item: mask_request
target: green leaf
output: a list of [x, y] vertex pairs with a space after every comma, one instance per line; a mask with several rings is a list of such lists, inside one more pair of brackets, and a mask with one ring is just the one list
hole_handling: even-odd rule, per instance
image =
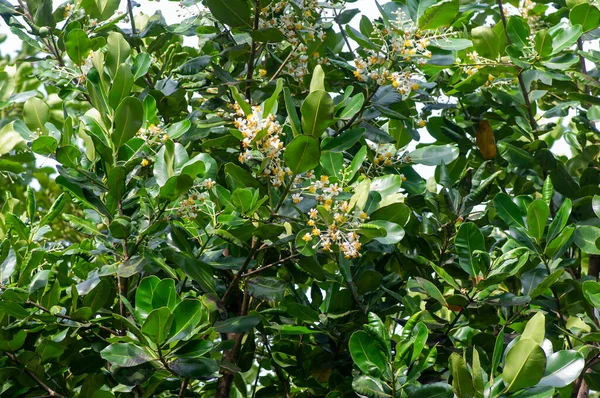
[[248, 28], [252, 27], [251, 18], [251, 12], [247, 1], [241, 0], [206, 0], [206, 5], [209, 9], [213, 17], [222, 23], [234, 27], [241, 27]]
[[91, 17], [96, 19], [100, 22], [104, 21], [114, 16], [119, 7], [121, 0], [82, 0], [81, 5], [84, 9]]
[[108, 346], [100, 352], [101, 357], [112, 364], [124, 367], [132, 367], [154, 360], [145, 350], [130, 343], [116, 343]]
[[474, 395], [473, 385], [471, 376], [468, 371], [466, 365], [464, 358], [460, 355], [456, 353], [452, 353], [450, 356], [450, 368], [453, 380], [452, 385], [458, 397], [469, 397]]
[[558, 54], [562, 51], [574, 45], [582, 34], [583, 30], [581, 25], [570, 26], [562, 26], [556, 30], [556, 35], [553, 34], [552, 44], [553, 48], [552, 55]]
[[559, 280], [563, 273], [565, 269], [559, 268], [553, 272], [545, 278], [538, 284], [535, 287], [528, 295], [533, 299], [537, 297], [542, 294]]
[[176, 68], [174, 72], [180, 75], [188, 76], [197, 74], [201, 72], [210, 64], [212, 57], [209, 55], [203, 55], [188, 60]]
[[13, 122], [7, 124], [0, 129], [0, 155], [4, 155], [8, 153], [14, 149], [17, 145], [24, 141], [22, 137], [19, 133], [15, 131]]
[[509, 19], [507, 25], [507, 32], [512, 42], [516, 46], [521, 49], [528, 46], [529, 42], [530, 30], [528, 22], [523, 18], [519, 16], [512, 15]]
[[449, 164], [459, 157], [459, 149], [453, 145], [430, 145], [416, 149], [408, 154], [413, 162], [429, 166], [437, 166], [443, 163]]
[[544, 234], [544, 232], [549, 215], [550, 211], [548, 206], [543, 200], [539, 199], [531, 203], [528, 208], [527, 213], [527, 222], [528, 230], [529, 234], [533, 237], [539, 242]]
[[284, 41], [285, 37], [282, 32], [278, 28], [272, 27], [266, 28], [260, 28], [256, 30], [252, 30], [249, 35], [257, 42], [265, 43], [270, 42], [279, 42]]
[[47, 104], [42, 100], [36, 97], [32, 97], [25, 102], [23, 109], [23, 118], [28, 128], [33, 131], [45, 132], [46, 130], [45, 124], [50, 120], [50, 110]]
[[133, 69], [133, 80], [136, 81], [147, 73], [151, 65], [151, 59], [149, 54], [145, 53], [138, 53], [134, 60]]
[[182, 377], [186, 378], [204, 380], [215, 378], [217, 377], [220, 368], [216, 360], [211, 358], [180, 358], [170, 363], [169, 367], [173, 372]]
[[318, 137], [326, 130], [333, 121], [334, 107], [333, 101], [328, 93], [322, 90], [317, 90], [308, 95], [302, 104], [301, 109], [301, 124], [303, 133], [307, 135]]
[[337, 152], [342, 152], [350, 148], [360, 140], [364, 136], [365, 130], [364, 128], [353, 128], [345, 131], [341, 134], [329, 140], [323, 140], [321, 150], [325, 152], [326, 151]]
[[323, 69], [321, 65], [317, 64], [314, 69], [311, 80], [309, 93], [312, 93], [316, 91], [325, 91], [325, 74]]
[[297, 174], [311, 170], [318, 166], [320, 157], [319, 141], [314, 137], [305, 135], [301, 135], [294, 138], [287, 146], [284, 153], [284, 160], [287, 166], [291, 169], [292, 173]]
[[133, 138], [137, 132], [143, 125], [143, 116], [144, 114], [142, 101], [135, 97], [126, 97], [121, 102], [117, 108], [115, 113], [114, 130], [111, 136], [111, 139], [117, 149], [120, 147], [126, 142]]
[[550, 355], [547, 359], [546, 369], [543, 377], [537, 385], [539, 387], [544, 387], [546, 386], [558, 388], [566, 387], [575, 381], [581, 374], [585, 365], [585, 359], [583, 353], [573, 350], [561, 350]]
[[456, 17], [459, 11], [460, 2], [457, 0], [443, 0], [437, 2], [430, 7], [427, 8], [418, 20], [418, 25], [421, 30], [430, 30], [437, 29], [441, 27], [449, 26]]
[[[351, 98], [347, 105], [343, 108], [338, 116], [339, 119], [346, 120], [350, 119], [358, 113], [362, 109], [365, 99], [363, 93], [359, 93]], [[357, 130], [359, 129], [354, 129]]]
[[540, 345], [543, 343], [545, 336], [545, 318], [542, 312], [537, 312], [527, 323], [523, 332], [521, 336], [520, 340], [530, 339], [534, 341]]
[[497, 212], [499, 217], [509, 226], [521, 227], [525, 227], [520, 211], [518, 207], [511, 199], [508, 195], [503, 193], [498, 193], [494, 199], [494, 206]]
[[50, 136], [41, 136], [34, 140], [31, 147], [33, 152], [45, 156], [47, 156], [55, 152], [58, 146], [58, 141], [54, 137]]
[[246, 316], [241, 316], [228, 319], [224, 321], [219, 321], [215, 323], [214, 327], [216, 332], [223, 333], [245, 333], [255, 328], [261, 321], [260, 317], [255, 315], [250, 315]]
[[142, 326], [142, 333], [150, 338], [155, 343], [160, 345], [165, 341], [168, 336], [174, 317], [169, 308], [165, 307], [161, 307], [150, 312], [146, 320]]
[[155, 309], [163, 307], [169, 308], [169, 310], [174, 311], [175, 307], [180, 303], [180, 299], [177, 293], [174, 279], [167, 278], [160, 281], [156, 288], [152, 297], [152, 307]]
[[238, 90], [236, 86], [231, 86], [230, 89], [232, 95], [234, 99], [240, 107], [246, 116], [251, 115], [252, 115], [252, 108], [250, 104], [242, 97]]
[[135, 306], [136, 314], [139, 319], [146, 319], [149, 313], [154, 310], [152, 303], [153, 297], [157, 287], [160, 282], [159, 278], [153, 275], [143, 279], [136, 290], [135, 301]]
[[8, 251], [6, 255], [2, 260], [0, 264], [0, 284], [7, 284], [11, 276], [16, 270], [17, 262], [16, 256], [14, 251], [11, 247]]
[[545, 354], [540, 345], [533, 340], [527, 339], [520, 340], [508, 351], [502, 375], [507, 391], [514, 391], [534, 386], [542, 379], [546, 365], [546, 359]]
[[461, 225], [456, 236], [455, 243], [457, 254], [459, 258], [459, 266], [472, 277], [477, 277], [481, 271], [478, 266], [478, 262], [474, 258], [474, 251], [477, 250], [486, 251], [484, 237], [479, 228], [474, 223], [468, 222]]
[[272, 95], [265, 101], [263, 111], [263, 117], [268, 115], [277, 113], [278, 103], [278, 98], [281, 93], [283, 89], [283, 79], [279, 78], [276, 82], [276, 88]]
[[499, 41], [493, 29], [489, 27], [485, 26], [479, 26], [471, 30], [471, 37], [474, 47], [478, 54], [487, 58], [492, 59], [496, 59], [499, 53]]
[[51, 207], [48, 211], [42, 218], [39, 223], [40, 227], [51, 223], [62, 211], [64, 207], [69, 199], [65, 193], [61, 193], [61, 194], [53, 203]]
[[534, 47], [535, 50], [540, 57], [546, 57], [551, 54], [553, 49], [552, 44], [552, 39], [550, 35], [547, 30], [543, 29], [537, 32], [534, 39], [535, 46]]
[[193, 184], [193, 179], [188, 175], [178, 175], [170, 178], [166, 181], [165, 185], [160, 188], [159, 195], [160, 198], [169, 201], [173, 201], [177, 199], [186, 193], [192, 188]]
[[597, 28], [600, 26], [600, 10], [594, 5], [587, 3], [583, 3], [576, 6], [571, 9], [569, 15], [569, 19], [572, 25], [581, 25], [584, 33]]
[[77, 65], [81, 65], [88, 56], [90, 52], [91, 48], [91, 42], [87, 34], [81, 29], [74, 29], [69, 31], [65, 45], [67, 53], [70, 59]]
[[248, 292], [251, 296], [261, 300], [275, 301], [279, 301], [283, 300], [287, 283], [283, 280], [278, 278], [258, 276], [246, 281]]
[[106, 65], [108, 68], [112, 76], [116, 74], [118, 67], [126, 61], [130, 54], [130, 45], [120, 33], [116, 32], [112, 32], [108, 34], [107, 43], [107, 52], [105, 58]]
[[378, 378], [383, 377], [389, 377], [390, 369], [389, 371], [387, 360], [387, 354], [379, 343], [370, 337], [369, 334], [363, 331], [358, 331], [353, 333], [349, 341], [348, 345], [353, 361], [362, 372]]
[[588, 302], [597, 309], [600, 310], [600, 283], [593, 281], [589, 280], [582, 283], [582, 290], [585, 297]]
[[571, 199], [565, 198], [559, 210], [556, 214], [553, 220], [548, 227], [547, 240], [549, 242], [551, 241], [563, 230], [567, 223], [572, 209], [572, 204]]
[[441, 49], [451, 51], [458, 51], [463, 50], [469, 48], [473, 46], [473, 42], [471, 40], [459, 38], [443, 38], [431, 44]]
[[121, 64], [118, 68], [111, 87], [109, 94], [109, 105], [115, 110], [121, 103], [123, 99], [131, 94], [131, 90], [133, 86], [134, 81], [129, 64]]
[[447, 306], [447, 302], [443, 295], [437, 287], [431, 282], [425, 279], [418, 277], [416, 279], [419, 284], [426, 291], [429, 296], [433, 298], [437, 301], [443, 306]]
[[436, 382], [422, 385], [410, 391], [407, 398], [420, 398], [424, 397], [433, 398], [454, 398], [454, 393], [451, 386], [445, 383], [441, 382]]
[[361, 396], [372, 398], [393, 398], [392, 392], [388, 385], [381, 381], [373, 377], [365, 375], [360, 375], [352, 380], [352, 387], [356, 393], [361, 394]]
[[294, 136], [301, 135], [301, 123], [297, 113], [296, 107], [289, 88], [285, 86], [283, 90], [284, 94], [285, 105], [288, 117]]
[[591, 254], [600, 254], [600, 248], [596, 247], [596, 242], [600, 237], [600, 228], [594, 226], [588, 225], [582, 225], [577, 227], [574, 237], [575, 243], [584, 253]]
[[204, 314], [204, 309], [202, 303], [196, 299], [184, 299], [173, 309], [173, 321], [169, 332], [168, 343], [171, 343], [180, 340], [186, 340], [192, 336], [192, 332], [194, 329], [202, 319]]

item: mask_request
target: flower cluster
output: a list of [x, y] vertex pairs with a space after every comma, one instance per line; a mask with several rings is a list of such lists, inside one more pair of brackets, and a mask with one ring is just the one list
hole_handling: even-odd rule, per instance
[[[292, 47], [288, 60], [285, 65], [283, 72], [300, 80], [309, 73], [307, 66], [309, 58], [308, 51], [308, 44], [317, 40], [325, 40], [326, 34], [323, 28], [318, 22], [323, 9], [316, 0], [305, 0], [293, 6], [289, 6], [290, 0], [282, 0], [273, 2], [262, 9], [259, 28], [276, 28], [283, 34], [287, 41]], [[327, 59], [320, 56], [319, 53], [309, 55], [316, 58], [317, 63], [328, 63]], [[298, 12], [298, 6], [302, 7]]]
[[281, 157], [284, 149], [284, 145], [280, 137], [282, 130], [281, 125], [275, 119], [275, 115], [271, 114], [263, 118], [262, 109], [260, 106], [252, 106], [252, 114], [246, 115], [237, 102], [234, 106], [237, 116], [234, 120], [235, 127], [239, 130], [242, 137], [242, 150], [238, 158], [241, 163], [248, 163], [255, 161], [263, 164], [262, 175], [267, 176], [271, 178], [271, 183], [275, 186], [281, 186], [287, 173], [291, 175], [291, 171], [283, 167]]
[[192, 220], [196, 218], [199, 213], [210, 213], [210, 210], [214, 210], [214, 204], [207, 200], [209, 196], [207, 191], [213, 188], [216, 184], [212, 179], [208, 178], [202, 182], [201, 186], [197, 187], [195, 191], [189, 194], [187, 198], [181, 201], [177, 209], [177, 216], [185, 219]]
[[[299, 192], [292, 194], [293, 203], [298, 203], [304, 199], [303, 195], [314, 196], [321, 210], [315, 208], [309, 209], [307, 225], [312, 229], [302, 234], [301, 239], [315, 248], [319, 248], [326, 251], [332, 251], [336, 246], [343, 253], [346, 258], [354, 258], [360, 256], [360, 250], [362, 245], [359, 240], [359, 236], [356, 231], [368, 218], [365, 212], [352, 209], [347, 199], [341, 199], [344, 187], [338, 183], [332, 183], [327, 175], [323, 175], [317, 180], [312, 171], [303, 176], [310, 181], [308, 185], [299, 188]], [[301, 180], [295, 181], [295, 186], [299, 185]]]
[[169, 139], [168, 135], [165, 132], [162, 128], [151, 123], [147, 128], [141, 128], [137, 131], [136, 136], [142, 139], [148, 143], [153, 143], [161, 141], [165, 141]]

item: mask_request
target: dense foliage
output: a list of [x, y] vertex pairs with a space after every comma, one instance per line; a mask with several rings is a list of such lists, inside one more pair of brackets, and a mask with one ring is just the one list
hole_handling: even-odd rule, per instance
[[[593, 0], [402, 0], [376, 3], [381, 16], [370, 21], [348, 0], [186, 0], [164, 3], [164, 7], [178, 7], [182, 22], [168, 25], [161, 14], [145, 15], [132, 0], [74, 0], [57, 6], [50, 0], [0, 0], [0, 16], [24, 46], [17, 54], [0, 57], [0, 395], [10, 397], [389, 397], [578, 397], [600, 389], [600, 108], [599, 53], [600, 10]], [[573, 155], [557, 155], [559, 144]]]

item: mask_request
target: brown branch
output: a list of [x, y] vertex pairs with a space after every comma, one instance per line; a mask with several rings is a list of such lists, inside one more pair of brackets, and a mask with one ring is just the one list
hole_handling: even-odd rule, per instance
[[[579, 59], [581, 71], [582, 74], [587, 76], [587, 71], [585, 63], [585, 59], [583, 55], [579, 54]], [[583, 52], [583, 42], [580, 36], [577, 41], [577, 47], [580, 52]], [[588, 85], [584, 83], [584, 90], [585, 94], [590, 95], [590, 89]]]
[[232, 292], [236, 285], [238, 281], [241, 277], [251, 261], [254, 257], [258, 251], [258, 245], [256, 240], [254, 240], [250, 252], [246, 258], [239, 271], [235, 275], [233, 279], [225, 293], [221, 299], [221, 303], [225, 304], [227, 299]]
[[297, 49], [300, 43], [297, 43], [292, 49], [288, 55], [284, 60], [274, 75], [270, 78], [269, 83], [276, 79], [282, 72], [285, 66], [289, 61], [293, 55], [295, 50]]
[[239, 278], [243, 279], [248, 277], [262, 272], [265, 270], [275, 266], [282, 263], [287, 260], [297, 257], [300, 254], [294, 254], [279, 260], [275, 262], [264, 266], [255, 270], [250, 271], [240, 276], [242, 277]]
[[337, 9], [333, 8], [335, 21], [338, 26], [340, 30], [340, 32], [351, 54], [353, 53], [353, 50], [348, 38], [347, 34], [342, 25], [339, 19], [339, 15], [336, 10]]
[[[528, 112], [529, 120], [530, 124], [533, 130], [537, 130], [537, 123], [534, 115], [532, 110], [531, 103], [529, 97], [522, 75], [522, 69], [518, 67], [518, 76], [517, 74], [519, 84], [524, 100]], [[504, 13], [503, 5], [502, 0], [497, 0], [497, 2], [506, 37], [509, 44], [512, 44], [512, 41], [508, 33], [506, 17]]]
[[[83, 323], [69, 316], [56, 313], [54, 314], [48, 309], [32, 301], [28, 300], [25, 303], [33, 306], [48, 314], [53, 315], [58, 318], [67, 320], [72, 321], [78, 323]], [[118, 337], [119, 333], [114, 330], [109, 328], [102, 325], [97, 325], [90, 322], [90, 326], [81, 326], [86, 327], [91, 328], [89, 327], [97, 326], [101, 329], [106, 331]]]
[[[251, 104], [251, 86], [253, 82], [253, 77], [255, 66], [255, 58], [257, 47], [256, 40], [252, 39], [250, 52], [247, 66], [246, 89], [245, 93], [247, 101]], [[260, 14], [260, 0], [254, 0], [254, 16], [253, 31], [259, 30]]]
[[178, 396], [178, 398], [183, 398], [187, 389], [189, 382], [189, 378], [184, 378], [182, 381], [180, 389]]
[[53, 397], [62, 398], [66, 398], [65, 396], [57, 392], [51, 388], [34, 373], [30, 370], [18, 360], [14, 354], [7, 352], [3, 352], [7, 357], [16, 364], [24, 366], [24, 371], [42, 388], [48, 393], [48, 396]]

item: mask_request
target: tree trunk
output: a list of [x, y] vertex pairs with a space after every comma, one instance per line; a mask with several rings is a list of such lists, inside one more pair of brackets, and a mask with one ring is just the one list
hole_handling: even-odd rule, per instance
[[[584, 375], [582, 374], [579, 379], [575, 382], [573, 391], [570, 398], [585, 398], [589, 397], [589, 387], [584, 379]], [[600, 255], [589, 255], [588, 270], [588, 276], [594, 277], [597, 282], [600, 274]]]

